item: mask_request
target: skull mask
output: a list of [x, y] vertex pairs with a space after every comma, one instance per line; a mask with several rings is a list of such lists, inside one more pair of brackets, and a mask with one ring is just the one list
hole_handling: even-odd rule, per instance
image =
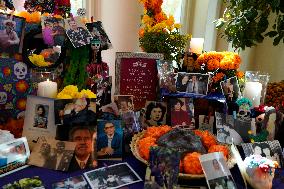
[[23, 62], [19, 62], [15, 64], [14, 67], [14, 74], [16, 75], [17, 79], [24, 79], [27, 73], [27, 68], [26, 64], [22, 63]]
[[6, 103], [7, 99], [7, 93], [5, 92], [0, 92], [0, 104], [2, 104], [2, 105]]

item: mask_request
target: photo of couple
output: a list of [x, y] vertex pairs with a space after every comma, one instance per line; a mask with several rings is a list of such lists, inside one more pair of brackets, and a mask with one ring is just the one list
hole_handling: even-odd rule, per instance
[[197, 94], [206, 95], [208, 90], [209, 76], [208, 74], [190, 73], [178, 73], [177, 79], [176, 86], [177, 91], [180, 92], [192, 93]]

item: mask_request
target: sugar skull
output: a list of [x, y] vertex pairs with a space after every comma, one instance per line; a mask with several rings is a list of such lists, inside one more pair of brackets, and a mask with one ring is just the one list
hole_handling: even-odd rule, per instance
[[19, 79], [24, 79], [27, 73], [27, 65], [21, 62], [19, 62], [15, 64], [14, 67], [14, 73], [18, 80]]
[[0, 103], [1, 105], [6, 104], [7, 100], [7, 93], [5, 92], [0, 92]]

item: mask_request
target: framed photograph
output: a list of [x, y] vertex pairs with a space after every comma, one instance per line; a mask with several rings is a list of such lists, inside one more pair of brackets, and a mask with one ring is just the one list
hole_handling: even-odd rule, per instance
[[205, 131], [206, 130], [210, 131], [212, 134], [213, 132], [214, 116], [203, 115], [199, 115], [199, 128], [197, 129]]
[[237, 100], [241, 93], [240, 92], [240, 88], [239, 86], [237, 77], [235, 76], [230, 78], [225, 81], [221, 81], [220, 83], [222, 90], [222, 92], [226, 98], [227, 101], [229, 102], [233, 102]]
[[33, 146], [33, 144], [37, 141], [39, 137], [43, 136], [48, 137], [53, 137], [53, 139], [56, 135], [56, 129], [54, 115], [54, 99], [36, 96], [28, 95], [27, 99], [24, 124], [23, 131], [23, 136], [26, 136], [29, 143], [31, 150]]
[[64, 171], [68, 171], [69, 166], [75, 150], [76, 143], [74, 142], [59, 141], [54, 139], [48, 138], [43, 140], [39, 140], [35, 145], [29, 159], [29, 164], [50, 169]]
[[110, 188], [114, 189], [142, 181], [142, 180], [139, 176], [128, 164], [129, 163], [121, 163], [117, 164], [102, 168], [94, 170], [84, 173], [84, 175], [89, 183], [92, 189], [97, 189]]
[[16, 171], [23, 168], [27, 167], [26, 163], [30, 155], [30, 152], [26, 137], [22, 137], [22, 138], [17, 139], [4, 143], [0, 144], [0, 177], [2, 177], [6, 175]]
[[97, 137], [98, 135], [97, 142], [97, 149], [98, 159], [114, 159], [121, 160], [122, 158], [122, 150], [123, 134], [123, 130], [121, 126], [121, 120], [98, 120], [98, 127], [97, 131], [98, 131]]
[[147, 167], [145, 178], [145, 182], [144, 189], [163, 188], [176, 188], [178, 182], [179, 166], [180, 158], [180, 154], [179, 152], [169, 148], [161, 147], [151, 147], [150, 150], [150, 166]]
[[210, 189], [229, 188], [237, 188], [224, 158], [224, 157], [223, 153], [218, 152], [214, 152], [214, 153], [205, 154], [199, 157], [203, 171], [205, 175], [208, 185]]
[[62, 180], [61, 180], [53, 184], [52, 185], [52, 189], [61, 189], [66, 188], [83, 189], [89, 189], [88, 183], [87, 182], [83, 176], [81, 175], [72, 177]]
[[158, 81], [157, 72], [158, 74], [157, 67], [157, 60], [163, 60], [163, 54], [149, 53], [140, 53], [120, 52], [116, 52], [116, 61], [115, 66], [116, 74], [116, 94], [125, 95], [134, 95], [135, 112], [145, 107], [146, 100], [155, 101], [157, 97], [157, 91]]
[[54, 105], [55, 123], [56, 124], [72, 125], [80, 123], [88, 123], [94, 125], [96, 125], [96, 99], [94, 98], [79, 98], [77, 99], [57, 99], [54, 101]]
[[105, 78], [101, 81], [101, 82], [97, 84], [97, 99], [96, 103], [98, 107], [99, 108], [108, 104], [111, 103], [111, 97], [112, 81], [112, 77], [110, 76]]
[[90, 44], [92, 38], [93, 38], [91, 34], [86, 27], [80, 20], [80, 17], [75, 17], [73, 18], [69, 18], [65, 19], [65, 27], [66, 33], [71, 42], [75, 48], [76, 48]]
[[0, 13], [0, 52], [4, 52], [12, 54], [17, 53], [21, 53], [22, 43], [24, 35], [25, 22], [24, 18], [6, 14], [2, 13]]
[[176, 87], [178, 92], [184, 92], [197, 94], [202, 95], [206, 95], [208, 90], [209, 76], [208, 74], [192, 73], [178, 73], [178, 75], [176, 83]]
[[159, 60], [157, 62], [157, 66], [158, 72], [160, 79], [162, 76], [163, 78], [165, 74], [172, 73], [174, 72], [173, 62], [166, 60]]
[[146, 128], [150, 126], [154, 126], [165, 125], [166, 123], [167, 105], [165, 102], [147, 101], [145, 105], [145, 113], [143, 119], [143, 128]]
[[171, 98], [170, 97], [168, 106], [169, 105], [168, 109], [170, 109], [170, 114], [171, 126], [174, 127], [187, 128], [191, 129], [195, 129], [194, 113], [193, 98]]
[[134, 111], [133, 96], [134, 95], [114, 95], [114, 101], [117, 105], [119, 112], [120, 115], [124, 115], [122, 114], [127, 113], [133, 111]]
[[41, 18], [41, 22], [43, 39], [45, 43], [46, 44], [51, 47], [54, 46], [64, 46], [65, 35], [64, 20], [59, 18], [57, 18], [50, 16], [44, 16]]
[[241, 144], [242, 147], [244, 151], [246, 157], [248, 157], [251, 155], [260, 155], [274, 161], [277, 161], [281, 169], [281, 166], [283, 169], [283, 158], [282, 149], [280, 144], [278, 140], [275, 140], [273, 141], [258, 142], [252, 143], [245, 143]]

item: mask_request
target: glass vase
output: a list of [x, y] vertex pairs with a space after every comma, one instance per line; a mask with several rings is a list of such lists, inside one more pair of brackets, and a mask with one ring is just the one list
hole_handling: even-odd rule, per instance
[[267, 84], [269, 80], [269, 76], [270, 75], [261, 73], [258, 71], [246, 71], [245, 76], [245, 87], [243, 93], [243, 97], [250, 99], [252, 102], [253, 107], [257, 107], [262, 104], [264, 104], [266, 92]]

